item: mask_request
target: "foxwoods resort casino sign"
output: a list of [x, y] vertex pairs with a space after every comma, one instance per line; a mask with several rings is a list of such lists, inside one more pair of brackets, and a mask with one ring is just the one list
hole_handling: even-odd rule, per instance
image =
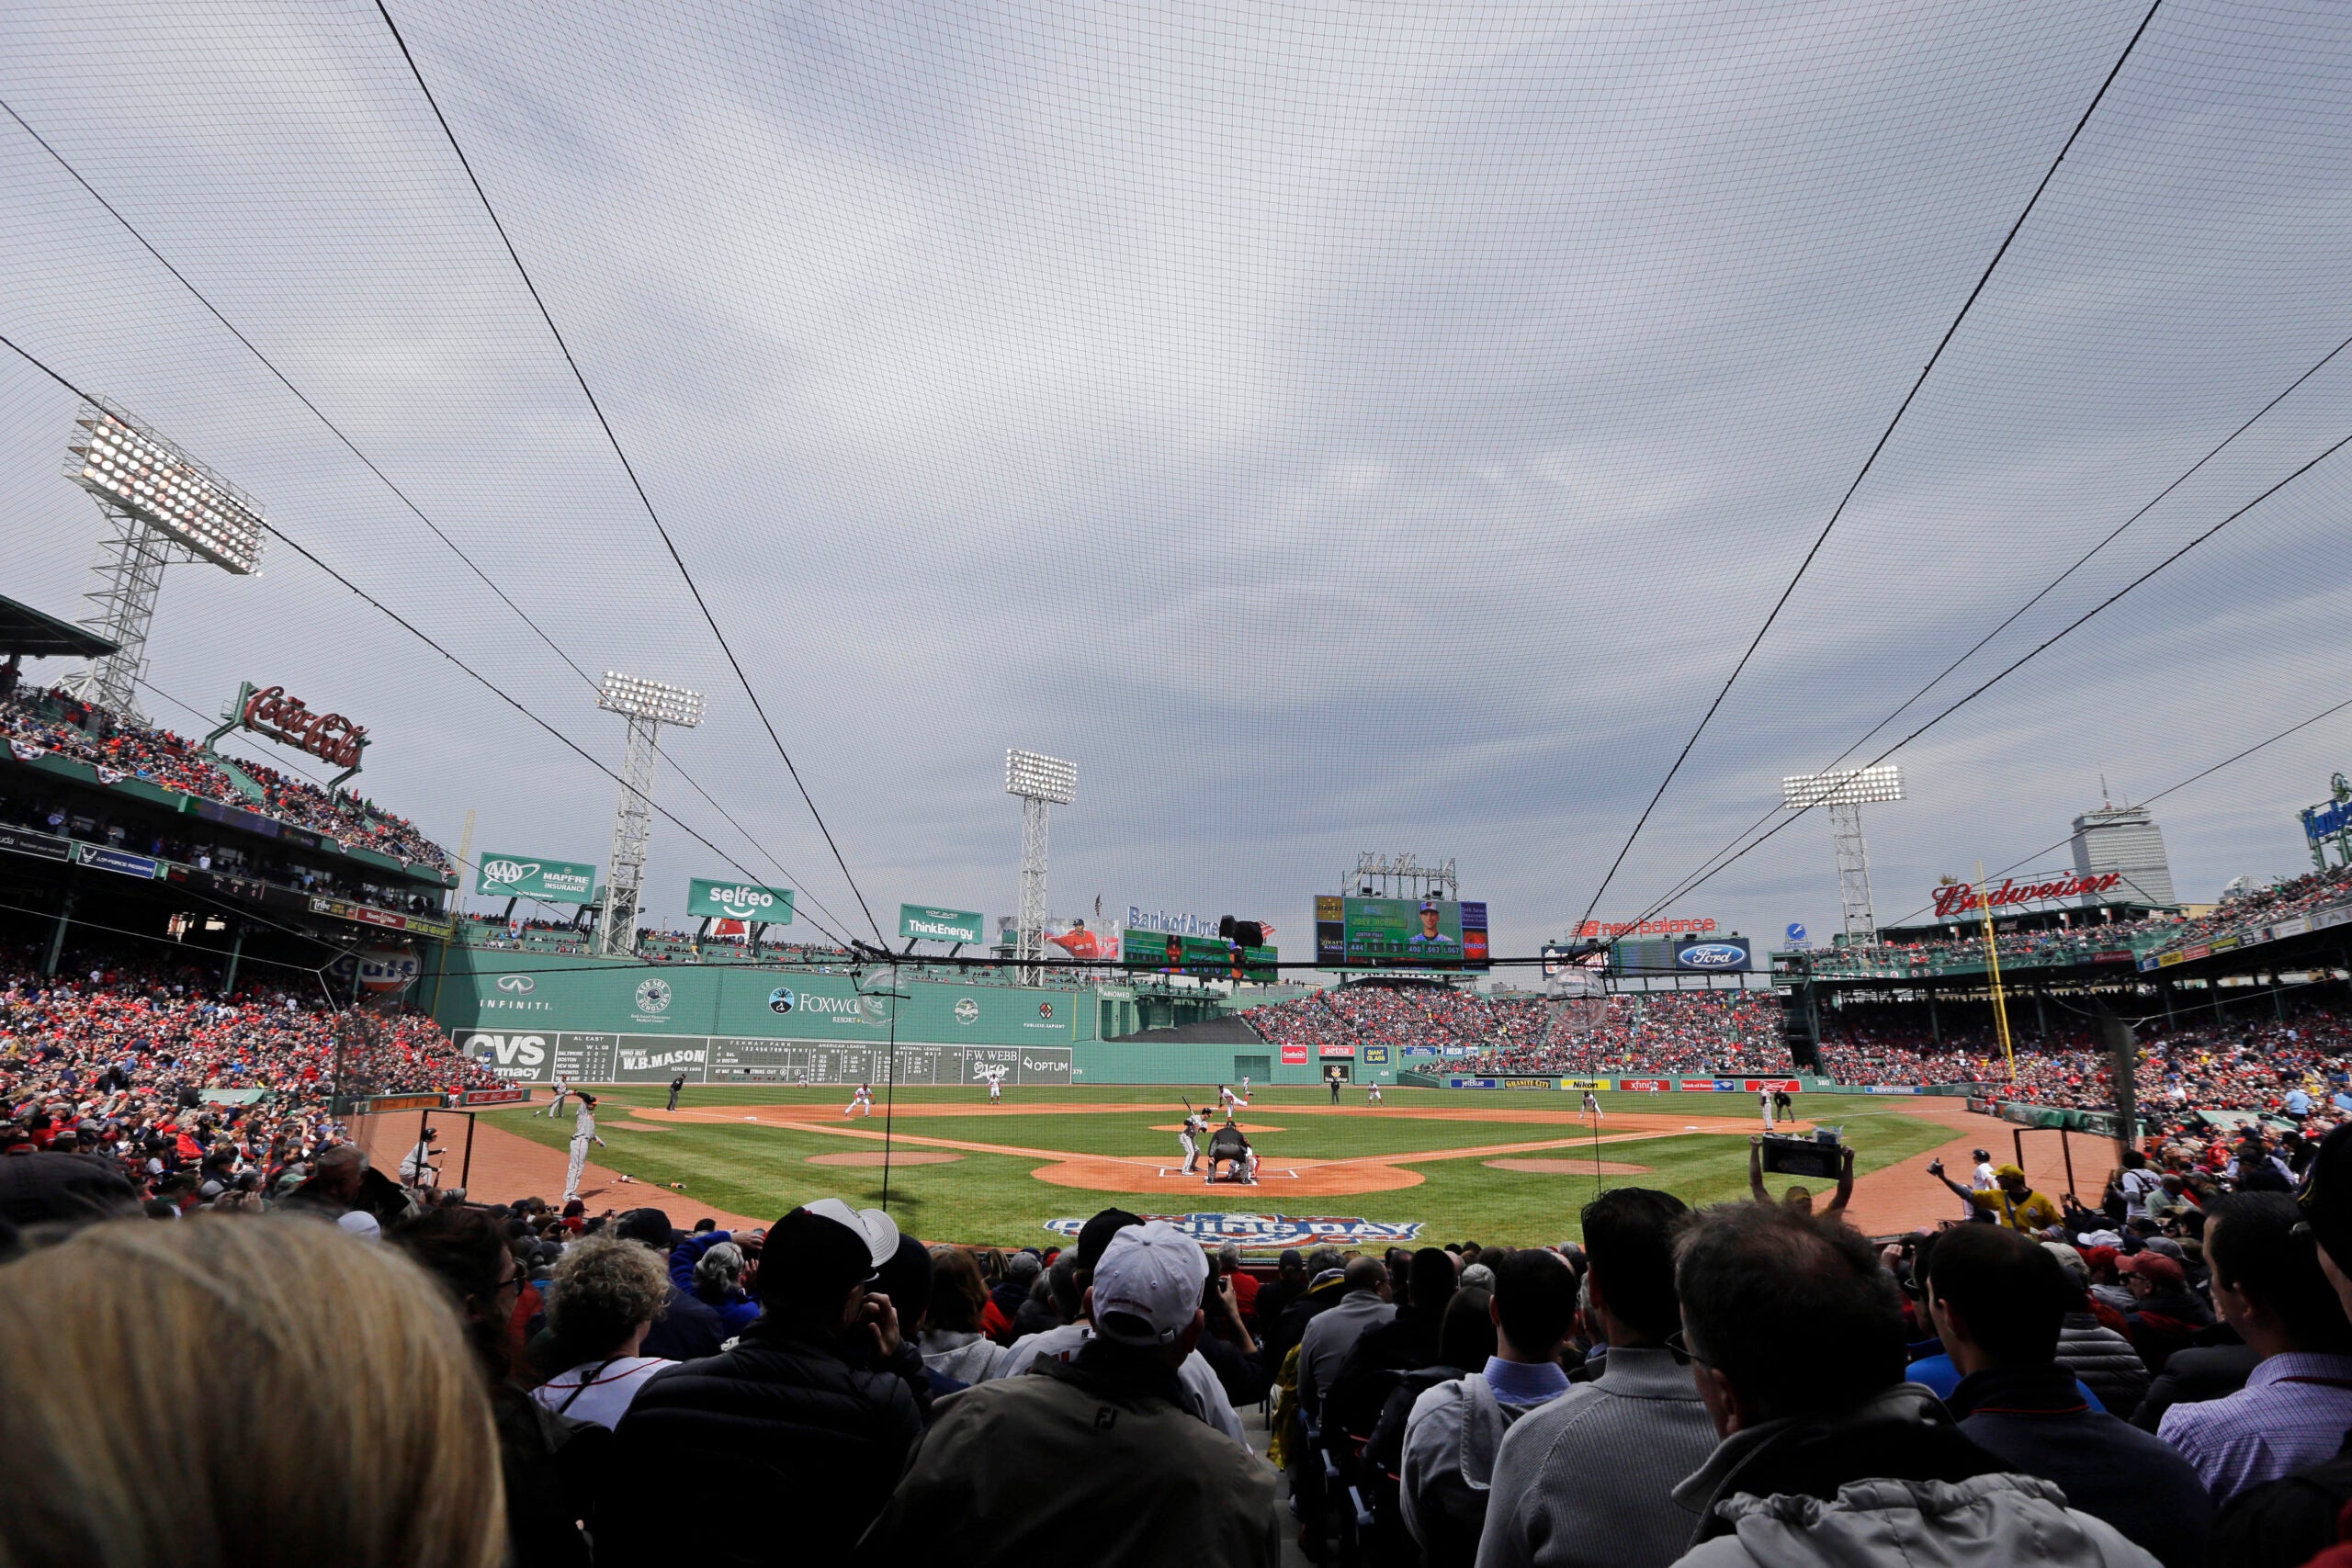
[[[1246, 1248], [1279, 1249], [1317, 1244], [1402, 1245], [1417, 1241], [1424, 1226], [1419, 1222], [1390, 1223], [1340, 1217], [1296, 1217], [1263, 1214], [1211, 1213], [1182, 1214], [1145, 1214], [1143, 1220], [1165, 1222], [1203, 1245], [1221, 1245], [1229, 1241]], [[1047, 1221], [1044, 1228], [1063, 1237], [1075, 1238], [1088, 1222], [1085, 1218], [1063, 1218]]]

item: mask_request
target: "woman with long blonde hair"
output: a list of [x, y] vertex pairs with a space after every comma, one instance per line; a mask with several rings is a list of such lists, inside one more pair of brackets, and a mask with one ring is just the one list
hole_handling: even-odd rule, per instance
[[329, 1562], [342, 1568], [495, 1568], [506, 1545], [501, 1474], [488, 1404], [458, 1320], [435, 1283], [405, 1258], [307, 1219], [203, 1214], [180, 1224], [110, 1221], [0, 1267], [0, 1568], [68, 1563], [96, 1568], [243, 1568], [256, 1562]]

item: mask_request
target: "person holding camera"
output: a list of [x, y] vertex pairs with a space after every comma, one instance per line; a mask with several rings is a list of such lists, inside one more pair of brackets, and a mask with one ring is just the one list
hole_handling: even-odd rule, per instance
[[[1823, 1213], [1823, 1218], [1840, 1222], [1851, 1198], [1854, 1185], [1854, 1150], [1849, 1146], [1841, 1146], [1838, 1178], [1833, 1198]], [[1752, 1199], [1758, 1202], [1772, 1202], [1764, 1184], [1766, 1143], [1762, 1135], [1752, 1135], [1749, 1175]], [[1787, 1189], [1782, 1201], [1794, 1211], [1810, 1214], [1813, 1211], [1813, 1195], [1807, 1188], [1792, 1185]]]
[[1998, 1223], [2017, 1232], [2038, 1232], [2063, 1224], [2063, 1216], [2057, 1203], [2030, 1187], [2020, 1167], [2005, 1163], [1994, 1168], [1994, 1185], [1988, 1190], [1972, 1190], [1950, 1179], [1940, 1159], [1930, 1161], [1928, 1172], [1971, 1206], [1972, 1215], [1987, 1213]]

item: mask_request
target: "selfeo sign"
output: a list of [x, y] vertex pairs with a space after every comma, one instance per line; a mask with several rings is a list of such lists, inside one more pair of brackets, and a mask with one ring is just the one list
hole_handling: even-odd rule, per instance
[[899, 933], [901, 938], [979, 945], [984, 940], [984, 918], [979, 912], [901, 904]]
[[788, 924], [792, 922], [794, 893], [792, 889], [705, 878], [692, 878], [686, 911], [689, 918], [732, 919], [754, 923]]
[[491, 852], [479, 861], [476, 893], [487, 896], [534, 898], [556, 902], [586, 903], [594, 896], [595, 865], [555, 861], [540, 857]]

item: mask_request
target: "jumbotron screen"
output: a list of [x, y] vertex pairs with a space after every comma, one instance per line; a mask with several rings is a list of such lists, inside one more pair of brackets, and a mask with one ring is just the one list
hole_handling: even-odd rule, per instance
[[1490, 955], [1487, 906], [1479, 902], [1363, 897], [1317, 896], [1315, 901], [1317, 964], [1325, 968], [1353, 971], [1385, 970], [1487, 971]]

